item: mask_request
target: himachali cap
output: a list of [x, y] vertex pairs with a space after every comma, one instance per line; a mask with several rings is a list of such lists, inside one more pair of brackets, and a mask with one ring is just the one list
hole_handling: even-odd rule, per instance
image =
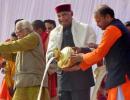
[[71, 11], [71, 4], [60, 4], [62, 5], [58, 5], [55, 9], [57, 13], [64, 11]]

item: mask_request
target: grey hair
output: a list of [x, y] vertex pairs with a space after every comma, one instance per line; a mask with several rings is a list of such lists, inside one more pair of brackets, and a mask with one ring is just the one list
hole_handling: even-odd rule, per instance
[[26, 20], [22, 20], [16, 23], [16, 30], [20, 30], [27, 29], [29, 31], [33, 31], [33, 28], [30, 22]]

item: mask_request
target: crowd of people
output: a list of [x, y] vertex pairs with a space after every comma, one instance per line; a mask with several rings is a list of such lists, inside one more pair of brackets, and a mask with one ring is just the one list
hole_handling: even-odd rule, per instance
[[130, 21], [123, 23], [118, 19], [115, 18], [114, 10], [106, 5], [101, 5], [97, 7], [94, 13], [94, 17], [98, 27], [103, 30], [103, 35], [100, 43], [96, 45], [96, 34], [93, 28], [89, 25], [76, 20], [73, 17], [73, 12], [71, 8], [71, 4], [59, 4], [55, 9], [59, 24], [57, 27], [55, 21], [50, 19], [44, 20], [34, 20], [32, 23], [24, 19], [19, 19], [15, 21], [14, 31], [11, 35], [10, 39], [0, 43], [0, 68], [4, 69], [3, 71], [5, 75], [1, 86], [0, 87], [0, 100], [37, 100], [42, 79], [46, 66], [46, 65], [51, 58], [55, 56], [53, 51], [57, 48], [61, 50], [66, 47], [72, 47], [75, 52], [69, 57], [70, 61], [69, 65], [65, 66], [65, 68], [59, 68], [57, 64], [57, 59], [55, 59], [51, 62], [50, 67], [44, 81], [41, 95], [40, 100], [91, 100], [91, 88], [97, 83], [94, 81], [94, 77], [92, 67], [93, 64], [97, 64], [97, 67], [101, 67], [105, 64], [107, 73], [104, 78], [98, 91], [96, 100], [129, 100], [130, 98], [130, 61]]

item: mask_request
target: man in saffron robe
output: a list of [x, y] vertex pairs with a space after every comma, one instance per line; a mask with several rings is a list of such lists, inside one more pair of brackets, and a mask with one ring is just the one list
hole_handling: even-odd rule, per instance
[[106, 5], [101, 5], [95, 12], [95, 19], [98, 27], [99, 26], [104, 31], [102, 39], [98, 47], [93, 51], [89, 53], [85, 54], [75, 54], [70, 57], [72, 64], [79, 62], [80, 62], [80, 67], [77, 66], [79, 69], [86, 70], [92, 65], [96, 63], [102, 59], [104, 56], [106, 61], [107, 77], [105, 86], [108, 91], [108, 100], [130, 100], [130, 33], [120, 20], [119, 20], [114, 17], [114, 13], [113, 9]]

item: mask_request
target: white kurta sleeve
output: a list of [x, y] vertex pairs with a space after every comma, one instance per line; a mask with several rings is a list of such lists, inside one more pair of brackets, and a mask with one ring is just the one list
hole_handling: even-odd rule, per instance
[[53, 58], [53, 51], [57, 46], [56, 40], [57, 40], [55, 33], [52, 31], [50, 34], [49, 39], [48, 46], [46, 54], [46, 62], [48, 62], [49, 58], [50, 60], [52, 56]]

